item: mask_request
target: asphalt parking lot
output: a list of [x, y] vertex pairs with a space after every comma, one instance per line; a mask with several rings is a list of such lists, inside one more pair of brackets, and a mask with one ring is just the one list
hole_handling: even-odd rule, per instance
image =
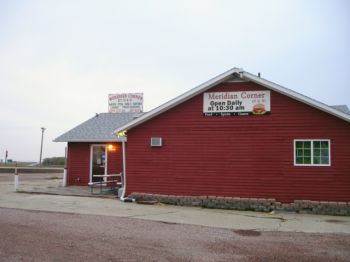
[[[68, 261], [73, 259], [77, 261], [256, 261], [350, 261], [350, 218], [312, 215], [284, 214], [273, 214], [227, 210], [219, 210], [161, 205], [150, 206], [131, 203], [123, 203], [116, 199], [16, 193], [13, 191], [12, 176], [0, 174], [0, 256], [2, 261]], [[21, 181], [28, 187], [44, 183], [58, 184], [57, 174], [42, 175], [42, 179], [32, 174]]]
[[281, 232], [263, 232], [247, 230], [237, 230], [153, 221], [131, 218], [46, 212], [10, 209], [0, 208], [0, 229], [1, 233], [0, 244], [1, 261], [164, 261], [350, 261], [350, 236], [346, 234], [320, 234]]

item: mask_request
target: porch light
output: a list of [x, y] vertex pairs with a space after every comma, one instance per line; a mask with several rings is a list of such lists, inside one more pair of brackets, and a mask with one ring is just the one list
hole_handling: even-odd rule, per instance
[[126, 137], [126, 130], [118, 132], [118, 137]]
[[116, 149], [116, 147], [114, 145], [110, 144], [107, 146], [109, 152], [110, 151], [115, 151]]

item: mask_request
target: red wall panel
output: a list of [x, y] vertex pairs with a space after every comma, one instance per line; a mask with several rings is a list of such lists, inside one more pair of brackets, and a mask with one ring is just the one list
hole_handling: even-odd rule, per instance
[[[92, 143], [88, 143], [74, 142], [70, 142], [68, 145], [68, 166], [67, 164], [68, 171], [68, 185], [87, 185], [89, 181], [90, 171], [90, 147]], [[114, 174], [122, 172], [122, 152], [120, 143], [93, 143], [94, 144], [112, 144], [114, 148], [111, 152], [108, 149], [107, 166], [107, 174]]]
[[108, 151], [108, 158], [107, 173], [110, 174], [114, 174], [121, 173], [123, 170], [122, 150], [122, 148], [121, 143], [107, 143], [113, 145], [113, 149], [112, 151]]
[[[271, 115], [261, 116], [209, 117], [203, 116], [203, 95], [199, 95], [160, 115], [128, 131], [127, 154], [127, 193], [136, 192], [183, 195], [201, 195], [273, 198], [283, 202], [291, 202], [297, 199], [340, 201], [350, 201], [350, 124], [333, 116], [271, 90]], [[331, 167], [306, 167], [294, 166], [294, 151], [293, 139], [331, 139]], [[210, 91], [243, 91], [266, 90], [266, 88], [250, 82], [224, 83], [211, 89]], [[163, 137], [163, 148], [150, 148], [150, 139], [153, 135]]]

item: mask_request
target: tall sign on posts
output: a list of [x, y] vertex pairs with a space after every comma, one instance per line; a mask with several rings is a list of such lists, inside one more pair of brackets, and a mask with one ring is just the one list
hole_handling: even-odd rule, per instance
[[143, 93], [121, 93], [117, 94], [109, 94], [108, 97], [108, 112], [113, 113], [139, 113], [143, 112]]

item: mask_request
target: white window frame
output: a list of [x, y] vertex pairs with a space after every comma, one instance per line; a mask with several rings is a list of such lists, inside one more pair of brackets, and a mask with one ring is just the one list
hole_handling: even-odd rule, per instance
[[[153, 147], [162, 147], [163, 146], [162, 137], [151, 137], [150, 146]], [[159, 144], [157, 145], [153, 144], [153, 142], [155, 139], [159, 139]]]
[[[294, 157], [294, 166], [331, 166], [331, 140], [329, 139], [294, 139], [294, 143], [293, 141], [294, 147], [294, 153], [293, 151]], [[329, 163], [327, 164], [314, 164], [313, 161], [314, 151], [313, 144], [314, 141], [318, 141], [323, 142], [321, 141], [326, 141], [328, 142], [329, 150]], [[297, 164], [296, 161], [296, 142], [311, 142], [311, 148], [310, 146], [311, 152], [311, 164]]]

